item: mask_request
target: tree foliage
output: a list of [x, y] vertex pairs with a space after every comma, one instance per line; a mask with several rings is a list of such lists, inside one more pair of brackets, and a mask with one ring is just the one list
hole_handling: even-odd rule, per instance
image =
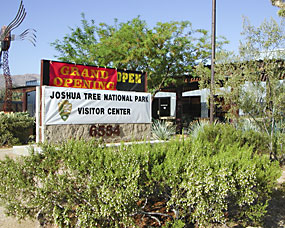
[[[63, 41], [57, 40], [52, 44], [59, 53], [58, 58], [63, 61], [68, 61], [77, 63], [112, 67], [122, 69], [140, 70], [148, 72], [148, 87], [150, 91], [155, 93], [163, 86], [175, 81], [175, 76], [180, 75], [192, 75], [196, 73], [194, 67], [200, 62], [206, 63], [209, 60], [211, 47], [208, 31], [201, 29], [193, 29], [192, 24], [188, 21], [159, 22], [153, 28], [149, 28], [144, 20], [142, 20], [138, 17], [126, 22], [119, 23], [116, 19], [113, 26], [105, 23], [96, 24], [94, 20], [88, 22], [82, 13], [81, 27], [71, 28], [71, 33], [64, 36]], [[218, 48], [227, 41], [223, 38], [218, 43]]]
[[256, 27], [251, 25], [250, 21], [247, 17], [243, 17], [243, 30], [240, 35], [243, 35], [244, 39], [240, 41], [239, 51], [241, 60], [245, 61], [249, 60], [264, 59], [285, 59], [285, 49], [284, 51], [285, 43], [285, 19], [281, 19], [280, 24], [272, 18], [269, 20], [265, 19], [260, 26]]
[[280, 8], [278, 12], [278, 15], [282, 17], [285, 17], [285, 4], [284, 0], [271, 0], [272, 4], [272, 5], [276, 6]]
[[[224, 103], [223, 105], [229, 107], [228, 117], [233, 120], [240, 121], [241, 117], [250, 119], [255, 126], [271, 138], [270, 142], [268, 146], [273, 155], [276, 159], [278, 149], [282, 151], [282, 144], [277, 141], [284, 136], [285, 90], [284, 82], [285, 68], [285, 40], [284, 19], [279, 25], [274, 19], [266, 20], [258, 27], [252, 26], [246, 17], [243, 23], [243, 30], [242, 34], [245, 38], [240, 42], [239, 55], [227, 60], [229, 61], [216, 65], [216, 86], [219, 87], [223, 86], [224, 88], [220, 93], [223, 98]], [[208, 83], [204, 81], [204, 86]]]

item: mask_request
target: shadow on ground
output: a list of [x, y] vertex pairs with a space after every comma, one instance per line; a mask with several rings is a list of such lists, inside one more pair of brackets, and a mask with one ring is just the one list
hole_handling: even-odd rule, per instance
[[267, 210], [268, 212], [265, 218], [264, 224], [264, 228], [285, 228], [285, 183], [281, 183], [283, 184], [277, 189], [273, 191], [272, 199], [270, 200], [268, 209]]

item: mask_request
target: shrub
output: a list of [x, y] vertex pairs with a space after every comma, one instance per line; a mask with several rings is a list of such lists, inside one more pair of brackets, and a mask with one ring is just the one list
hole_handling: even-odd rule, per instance
[[[210, 124], [211, 123], [207, 120], [194, 120], [196, 121], [192, 121], [189, 125], [188, 129], [188, 133], [190, 134], [192, 138], [197, 138], [199, 132], [202, 131], [205, 126]], [[215, 125], [218, 122], [214, 122]]]
[[176, 133], [176, 129], [175, 125], [172, 125], [168, 124], [164, 121], [154, 120], [152, 126], [152, 134], [154, 139], [163, 140], [168, 140]]
[[134, 150], [130, 147], [121, 147], [114, 149], [102, 148], [92, 142], [72, 141], [57, 147], [53, 146], [43, 145], [43, 153], [40, 154], [34, 153], [17, 161], [8, 160], [1, 162], [0, 174], [2, 182], [0, 189], [0, 196], [2, 201], [4, 200], [9, 214], [20, 218], [42, 216], [46, 223], [54, 223], [61, 227], [118, 227], [123, 224], [128, 225], [132, 224], [130, 214], [135, 212], [139, 198], [140, 190], [138, 184], [144, 157], [143, 151]]
[[285, 162], [285, 156], [284, 147], [285, 139], [284, 141], [285, 135], [285, 123], [283, 119], [281, 119], [277, 122], [273, 121], [274, 127], [272, 128], [272, 132], [270, 131], [271, 125], [268, 128], [266, 132], [261, 133], [259, 125], [251, 119], [245, 118], [240, 118], [238, 122], [236, 124], [236, 128], [241, 130], [246, 134], [246, 138], [251, 142], [249, 143], [254, 143], [256, 146], [256, 148], [259, 148], [259, 152], [265, 153], [263, 152], [271, 153], [271, 158], [274, 160], [278, 160], [281, 165]]
[[213, 146], [218, 147], [222, 145], [231, 145], [237, 143], [241, 147], [245, 145], [252, 147], [253, 151], [259, 154], [269, 154], [268, 145], [270, 140], [268, 136], [259, 132], [258, 132], [251, 128], [245, 129], [236, 128], [234, 125], [230, 124], [220, 123], [216, 122], [212, 125], [206, 122], [202, 124], [193, 124], [193, 130], [191, 136], [193, 139], [198, 138], [206, 142], [211, 142]]
[[280, 169], [277, 163], [271, 163], [267, 157], [253, 154], [252, 149], [246, 146], [240, 147], [238, 143], [226, 146], [217, 146], [219, 141], [217, 137], [214, 148], [212, 143], [206, 142], [198, 139], [193, 142], [191, 150], [191, 160], [187, 163], [187, 167], [181, 178], [182, 182], [172, 192], [171, 200], [167, 203], [171, 207], [175, 207], [180, 213], [181, 219], [195, 223], [199, 226], [204, 226], [210, 223], [224, 223], [230, 220], [239, 219], [247, 224], [257, 224], [266, 213], [267, 202], [270, 197], [271, 190], [277, 178], [280, 173]]
[[29, 138], [29, 136], [33, 134], [34, 119], [33, 117], [29, 117], [28, 113], [8, 113], [0, 112], [0, 146], [4, 146], [9, 145], [7, 146], [18, 144], [24, 144], [28, 142]]
[[[16, 161], [9, 159], [0, 162], [0, 199], [9, 214], [22, 219], [28, 217], [37, 218], [43, 223], [53, 223], [61, 227], [134, 227], [138, 221], [148, 218], [156, 225], [170, 227], [183, 227], [191, 223], [202, 226], [212, 223], [225, 223], [236, 218], [241, 219], [246, 224], [258, 223], [261, 219], [265, 212], [271, 191], [280, 173], [280, 169], [277, 163], [270, 162], [268, 156], [259, 155], [253, 152], [252, 148], [245, 145], [241, 147], [239, 143], [223, 144], [229, 142], [218, 134], [214, 138], [216, 127], [204, 131], [210, 136], [211, 140], [205, 135], [201, 135], [194, 140], [173, 140], [169, 142], [152, 145], [148, 144], [114, 147], [106, 147], [97, 144], [93, 141], [72, 141], [59, 145], [42, 145], [42, 153], [32, 152], [30, 156], [20, 158]], [[233, 130], [225, 125], [220, 125], [220, 133]]]
[[285, 164], [285, 133], [278, 133], [276, 139], [277, 155], [278, 160], [282, 166], [283, 165]]

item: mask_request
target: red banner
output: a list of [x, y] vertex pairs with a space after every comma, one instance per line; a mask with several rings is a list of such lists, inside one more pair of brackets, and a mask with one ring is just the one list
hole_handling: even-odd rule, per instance
[[117, 82], [117, 70], [108, 68], [97, 67], [81, 65], [72, 64], [57, 62], [50, 62], [49, 77], [49, 85], [52, 86], [65, 87], [82, 88], [89, 89], [112, 90], [116, 90]]

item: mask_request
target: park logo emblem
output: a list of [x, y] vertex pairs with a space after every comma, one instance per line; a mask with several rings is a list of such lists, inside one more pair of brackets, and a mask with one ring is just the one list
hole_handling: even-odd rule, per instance
[[71, 113], [72, 108], [72, 104], [71, 103], [70, 104], [68, 100], [64, 100], [58, 103], [58, 109], [59, 115], [60, 115], [62, 120], [65, 121], [66, 121]]

